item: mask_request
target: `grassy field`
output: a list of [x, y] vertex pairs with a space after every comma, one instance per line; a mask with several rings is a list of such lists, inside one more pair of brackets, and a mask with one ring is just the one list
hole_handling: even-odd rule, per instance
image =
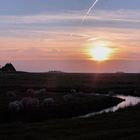
[[89, 74], [59, 73], [32, 73], [12, 73], [6, 74], [0, 73], [0, 93], [4, 92], [8, 89], [18, 90], [24, 92], [24, 90], [31, 87], [34, 88], [41, 88], [45, 87], [48, 91], [63, 92], [69, 92], [71, 88], [75, 88], [77, 91], [90, 92], [94, 92], [107, 93], [112, 90], [116, 93], [123, 94], [128, 94], [140, 96], [139, 94], [140, 88], [140, 74], [129, 74], [125, 73], [103, 74]]
[[[119, 94], [135, 95], [140, 96], [140, 74], [124, 74], [126, 73], [118, 74], [72, 74], [62, 73], [58, 74], [48, 73], [10, 73], [8, 74], [0, 73], [0, 113], [1, 117], [0, 130], [0, 140], [22, 140], [26, 139], [35, 140], [140, 140], [140, 105], [112, 113], [104, 114], [85, 119], [70, 119], [61, 117], [59, 112], [64, 115], [63, 113], [65, 112], [66, 116], [76, 115], [84, 113], [87, 113], [91, 111], [95, 111], [117, 104], [118, 100], [115, 98], [103, 96], [93, 96], [92, 98], [86, 95], [86, 93], [98, 93], [105, 94], [110, 91], [114, 91], [114, 93]], [[39, 111], [38, 114], [34, 114], [34, 116], [40, 115], [43, 121], [33, 122], [27, 119], [16, 119], [11, 121], [7, 121], [10, 115], [5, 116], [5, 122], [2, 121], [3, 110], [4, 112], [7, 108], [8, 101], [6, 96], [6, 92], [10, 90], [14, 90], [20, 99], [25, 93], [28, 88], [40, 89], [41, 88], [46, 88], [48, 93], [47, 97], [54, 97], [59, 103], [65, 93], [69, 93], [72, 88], [76, 89], [79, 92], [85, 93], [86, 97], [75, 98], [75, 101], [71, 104], [66, 104], [63, 102], [57, 106], [58, 111], [54, 116], [57, 114], [59, 115], [53, 118], [51, 113], [50, 117], [47, 120], [42, 117], [45, 113], [41, 114]], [[25, 113], [22, 117], [24, 118]], [[79, 108], [74, 108], [76, 106]], [[43, 97], [39, 97], [40, 99]]]

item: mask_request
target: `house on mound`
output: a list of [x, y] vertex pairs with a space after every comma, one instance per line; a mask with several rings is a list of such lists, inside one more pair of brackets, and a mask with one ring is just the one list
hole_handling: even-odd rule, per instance
[[6, 65], [1, 68], [0, 69], [1, 72], [16, 72], [16, 71], [15, 67], [10, 63], [7, 63]]

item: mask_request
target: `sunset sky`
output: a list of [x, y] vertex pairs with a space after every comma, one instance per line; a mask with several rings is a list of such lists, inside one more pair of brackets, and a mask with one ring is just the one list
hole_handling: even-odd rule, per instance
[[[0, 64], [3, 65], [7, 62], [13, 63], [18, 70], [26, 71], [41, 72], [52, 70], [59, 70], [69, 72], [116, 72], [120, 71], [129, 72], [140, 72], [140, 0], [99, 0], [87, 15], [86, 14], [94, 2], [94, 0], [0, 0]], [[109, 49], [111, 49], [111, 53], [103, 62], [96, 61], [92, 55], [94, 47], [98, 47], [99, 42]]]

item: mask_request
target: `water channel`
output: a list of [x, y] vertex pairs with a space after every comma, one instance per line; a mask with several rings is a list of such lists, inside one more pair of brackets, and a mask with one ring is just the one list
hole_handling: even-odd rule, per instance
[[[101, 111], [89, 113], [85, 115], [78, 117], [79, 118], [87, 118], [91, 116], [97, 115], [105, 113], [114, 112], [120, 109], [122, 109], [130, 106], [134, 106], [140, 103], [140, 97], [129, 96], [123, 95], [115, 95], [112, 97], [117, 97], [125, 100], [123, 101], [117, 105], [106, 109], [101, 110]], [[98, 96], [100, 96], [99, 93]]]

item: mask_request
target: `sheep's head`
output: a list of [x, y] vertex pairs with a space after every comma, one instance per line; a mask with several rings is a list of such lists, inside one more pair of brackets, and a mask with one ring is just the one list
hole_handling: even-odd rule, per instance
[[31, 87], [31, 89], [28, 89], [27, 92], [27, 96], [31, 97], [34, 96], [34, 91]]

